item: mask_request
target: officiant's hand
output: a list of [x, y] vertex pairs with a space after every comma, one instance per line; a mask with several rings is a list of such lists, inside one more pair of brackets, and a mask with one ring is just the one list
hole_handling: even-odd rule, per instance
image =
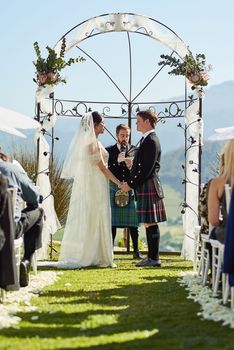
[[129, 159], [125, 159], [125, 163], [128, 169], [130, 170], [132, 168], [133, 160]]
[[123, 162], [125, 159], [125, 152], [120, 152], [117, 159], [118, 163]]

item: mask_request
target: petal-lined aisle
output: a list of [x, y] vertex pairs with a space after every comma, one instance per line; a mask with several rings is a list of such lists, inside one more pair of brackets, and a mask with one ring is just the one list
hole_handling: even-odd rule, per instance
[[51, 284], [56, 281], [58, 272], [50, 271], [43, 271], [35, 275], [31, 275], [30, 282], [29, 286], [22, 288], [18, 291], [12, 292], [6, 292], [6, 299], [4, 304], [0, 304], [0, 329], [11, 327], [18, 327], [18, 323], [21, 321], [21, 317], [16, 316], [17, 313], [22, 312], [36, 311], [37, 307], [33, 306], [31, 303], [31, 298], [39, 295], [43, 293], [42, 289], [46, 286]]

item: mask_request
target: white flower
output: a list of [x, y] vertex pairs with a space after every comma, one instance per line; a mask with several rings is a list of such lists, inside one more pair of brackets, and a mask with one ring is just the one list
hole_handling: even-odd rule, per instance
[[[18, 323], [22, 320], [20, 317], [13, 315], [19, 312], [29, 312], [36, 311], [37, 307], [31, 305], [30, 300], [31, 298], [39, 295], [38, 292], [39, 291], [46, 286], [55, 282], [57, 278], [57, 273], [52, 271], [43, 271], [36, 275], [32, 275], [30, 279], [30, 283], [28, 287], [22, 288], [18, 291], [12, 292], [6, 292], [6, 299], [4, 304], [0, 304], [0, 329], [4, 328], [13, 327], [17, 328]], [[34, 320], [38, 319], [39, 316], [34, 315], [31, 319]]]
[[181, 273], [182, 278], [180, 278], [176, 281], [182, 286], [185, 286], [186, 290], [189, 292], [188, 299], [192, 299], [200, 304], [202, 309], [197, 315], [205, 319], [212, 320], [216, 322], [220, 322], [221, 320], [223, 326], [229, 325], [232, 328], [234, 328], [234, 312], [229, 308], [221, 304], [222, 300], [212, 296], [212, 290], [206, 286], [203, 288], [201, 278], [194, 272]]
[[31, 320], [38, 320], [39, 318], [39, 316], [35, 315], [31, 317]]

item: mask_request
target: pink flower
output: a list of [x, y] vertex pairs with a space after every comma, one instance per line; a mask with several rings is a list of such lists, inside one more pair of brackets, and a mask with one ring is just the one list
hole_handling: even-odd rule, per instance
[[47, 75], [47, 76], [50, 80], [52, 82], [56, 82], [58, 78], [57, 74], [52, 72], [49, 72]]
[[205, 72], [200, 72], [200, 75], [203, 80], [208, 81], [210, 78], [208, 74], [204, 71]]
[[45, 72], [39, 72], [37, 75], [37, 77], [41, 85], [45, 84], [47, 80], [47, 73]]

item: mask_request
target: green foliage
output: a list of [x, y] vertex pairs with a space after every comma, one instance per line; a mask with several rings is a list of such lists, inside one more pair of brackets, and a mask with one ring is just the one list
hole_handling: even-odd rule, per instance
[[182, 193], [178, 192], [174, 189], [171, 187], [167, 185], [165, 185], [164, 187], [163, 185], [164, 194], [165, 198], [164, 199], [167, 212], [167, 216], [169, 220], [174, 220], [179, 217], [180, 219], [181, 217], [181, 204], [183, 200], [182, 195]]
[[[168, 185], [183, 195], [184, 185], [182, 185], [182, 181], [184, 178], [184, 172], [181, 166], [184, 162], [184, 148], [180, 148], [173, 151], [164, 154], [162, 158], [161, 163], [160, 176], [163, 184], [163, 188]], [[202, 151], [202, 163], [201, 167], [202, 171], [202, 177], [201, 181], [204, 183], [208, 181], [211, 177], [217, 176], [217, 171], [219, 162], [217, 154], [219, 154], [223, 146], [223, 142], [205, 142]], [[196, 168], [195, 164], [193, 168]], [[165, 199], [167, 196], [165, 194]]]
[[54, 194], [55, 210], [56, 212], [60, 222], [63, 226], [65, 224], [69, 207], [70, 198], [72, 185], [69, 181], [61, 178], [62, 166], [63, 165], [56, 160], [55, 160], [50, 178], [51, 180], [52, 190], [53, 196]]
[[206, 67], [205, 54], [198, 54], [194, 57], [191, 52], [182, 59], [178, 58], [178, 59], [173, 56], [169, 55], [165, 55], [163, 54], [160, 56], [163, 60], [158, 63], [158, 65], [168, 65], [173, 68], [168, 74], [173, 75], [181, 75], [187, 77], [194, 85], [207, 86], [209, 77], [206, 72], [210, 70], [211, 66]]
[[[60, 174], [61, 176], [62, 166], [56, 159], [53, 164], [52, 170], [50, 176], [52, 191], [54, 197], [55, 209], [59, 220], [61, 224], [65, 223], [69, 206], [70, 197], [71, 191], [71, 184], [67, 180], [61, 179]], [[32, 152], [31, 153], [24, 149], [15, 148], [12, 154], [12, 158], [17, 159], [28, 174], [31, 179], [36, 183], [37, 169], [37, 160], [36, 153]]]
[[59, 55], [55, 52], [56, 51], [48, 46], [45, 48], [48, 52], [47, 58], [42, 58], [41, 51], [38, 42], [34, 42], [34, 48], [37, 58], [33, 63], [36, 68], [36, 78], [32, 79], [39, 85], [43, 85], [47, 84], [51, 85], [60, 82], [66, 83], [66, 80], [61, 77], [60, 73], [65, 67], [70, 66], [75, 63], [82, 62], [86, 60], [80, 56], [76, 58], [71, 58], [67, 60], [64, 59], [66, 47], [66, 40], [67, 39], [63, 38]]

